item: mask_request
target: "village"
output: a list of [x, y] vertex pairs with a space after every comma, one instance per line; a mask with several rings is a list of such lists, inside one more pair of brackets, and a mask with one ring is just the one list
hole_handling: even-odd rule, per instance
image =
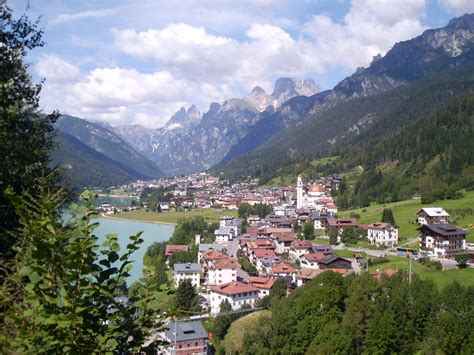
[[[337, 218], [338, 210], [331, 193], [337, 191], [341, 178], [335, 175], [304, 183], [299, 175], [295, 187], [267, 188], [257, 188], [257, 181], [228, 185], [206, 174], [199, 174], [189, 177], [179, 177], [151, 183], [137, 182], [125, 188], [137, 194], [145, 188], [173, 186], [173, 199], [161, 204], [160, 210], [165, 213], [171, 209], [213, 208], [230, 211], [236, 210], [243, 204], [251, 206], [262, 204], [271, 206], [273, 212], [264, 216], [253, 214], [245, 215], [240, 218], [224, 215], [219, 218], [219, 227], [214, 230], [214, 243], [204, 243], [201, 235], [195, 235], [194, 245], [198, 248], [197, 262], [187, 263], [175, 263], [171, 268], [175, 289], [185, 280], [189, 280], [198, 294], [202, 313], [169, 323], [167, 331], [159, 335], [172, 345], [162, 353], [206, 353], [209, 337], [200, 319], [221, 315], [221, 306], [224, 301], [229, 304], [233, 312], [247, 312], [258, 309], [258, 302], [268, 297], [275, 282], [283, 279], [287, 295], [325, 271], [331, 271], [344, 276], [368, 270], [368, 261], [361, 257], [360, 250], [373, 257], [383, 257], [389, 255], [403, 255], [415, 260], [420, 257], [429, 257], [442, 261], [445, 267], [454, 266], [454, 256], [467, 252], [466, 231], [449, 223], [449, 215], [442, 207], [422, 207], [414, 217], [419, 225], [419, 237], [410, 243], [418, 244], [417, 249], [399, 245], [399, 231], [396, 225], [381, 221], [369, 224], [363, 224], [353, 217]], [[368, 248], [347, 248], [344, 244], [346, 234], [367, 240]], [[166, 258], [171, 258], [173, 254], [190, 251], [190, 245], [167, 244], [165, 254]], [[387, 269], [370, 272], [375, 279], [393, 276], [399, 270]], [[305, 225], [311, 226], [311, 231], [322, 243], [304, 239], [301, 231], [305, 229]], [[343, 249], [353, 252], [351, 257], [342, 257], [336, 252]], [[100, 206], [102, 213], [112, 213], [111, 205]]]

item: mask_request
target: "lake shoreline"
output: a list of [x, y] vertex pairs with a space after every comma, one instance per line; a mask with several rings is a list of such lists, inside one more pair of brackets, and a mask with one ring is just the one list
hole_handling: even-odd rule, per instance
[[127, 221], [138, 222], [148, 223], [165, 225], [176, 226], [177, 224], [178, 223], [164, 222], [152, 221], [148, 220], [138, 219], [129, 218], [115, 217], [101, 213], [101, 217], [113, 220]]

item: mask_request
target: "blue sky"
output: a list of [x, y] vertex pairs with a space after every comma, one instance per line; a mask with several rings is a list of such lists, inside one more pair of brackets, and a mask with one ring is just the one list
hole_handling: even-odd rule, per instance
[[[55, 110], [89, 119], [107, 122], [113, 125], [140, 124], [150, 127], [160, 127], [182, 106], [187, 107], [194, 103], [204, 113], [212, 101], [221, 102], [228, 98], [245, 96], [254, 86], [259, 85], [271, 93], [274, 81], [279, 77], [310, 77], [323, 89], [329, 89], [360, 66], [367, 66], [374, 55], [386, 53], [395, 42], [412, 38], [420, 34], [426, 29], [445, 26], [451, 18], [467, 12], [474, 12], [474, 1], [470, 0], [183, 0], [176, 1], [142, 0], [92, 0], [84, 1], [62, 0], [30, 0], [29, 17], [42, 16], [47, 45], [29, 54], [33, 78], [46, 78], [40, 103], [45, 111]], [[24, 12], [27, 0], [16, 0], [9, 3], [17, 16]]]

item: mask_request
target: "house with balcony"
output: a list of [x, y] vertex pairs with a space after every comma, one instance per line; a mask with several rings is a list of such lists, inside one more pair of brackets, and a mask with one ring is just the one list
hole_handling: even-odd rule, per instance
[[390, 246], [392, 247], [398, 244], [398, 228], [388, 223], [381, 222], [378, 222], [367, 225], [367, 235], [368, 241], [370, 245], [383, 246]]
[[466, 231], [449, 224], [427, 224], [417, 228], [420, 232], [420, 253], [426, 254], [432, 256], [446, 258], [451, 258], [458, 254], [463, 253], [466, 249]]

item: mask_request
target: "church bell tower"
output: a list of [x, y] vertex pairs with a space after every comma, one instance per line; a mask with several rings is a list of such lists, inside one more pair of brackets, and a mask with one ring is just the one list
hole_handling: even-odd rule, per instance
[[296, 186], [297, 194], [297, 208], [302, 208], [303, 206], [303, 184], [301, 176], [299, 174], [297, 181], [297, 188]]

